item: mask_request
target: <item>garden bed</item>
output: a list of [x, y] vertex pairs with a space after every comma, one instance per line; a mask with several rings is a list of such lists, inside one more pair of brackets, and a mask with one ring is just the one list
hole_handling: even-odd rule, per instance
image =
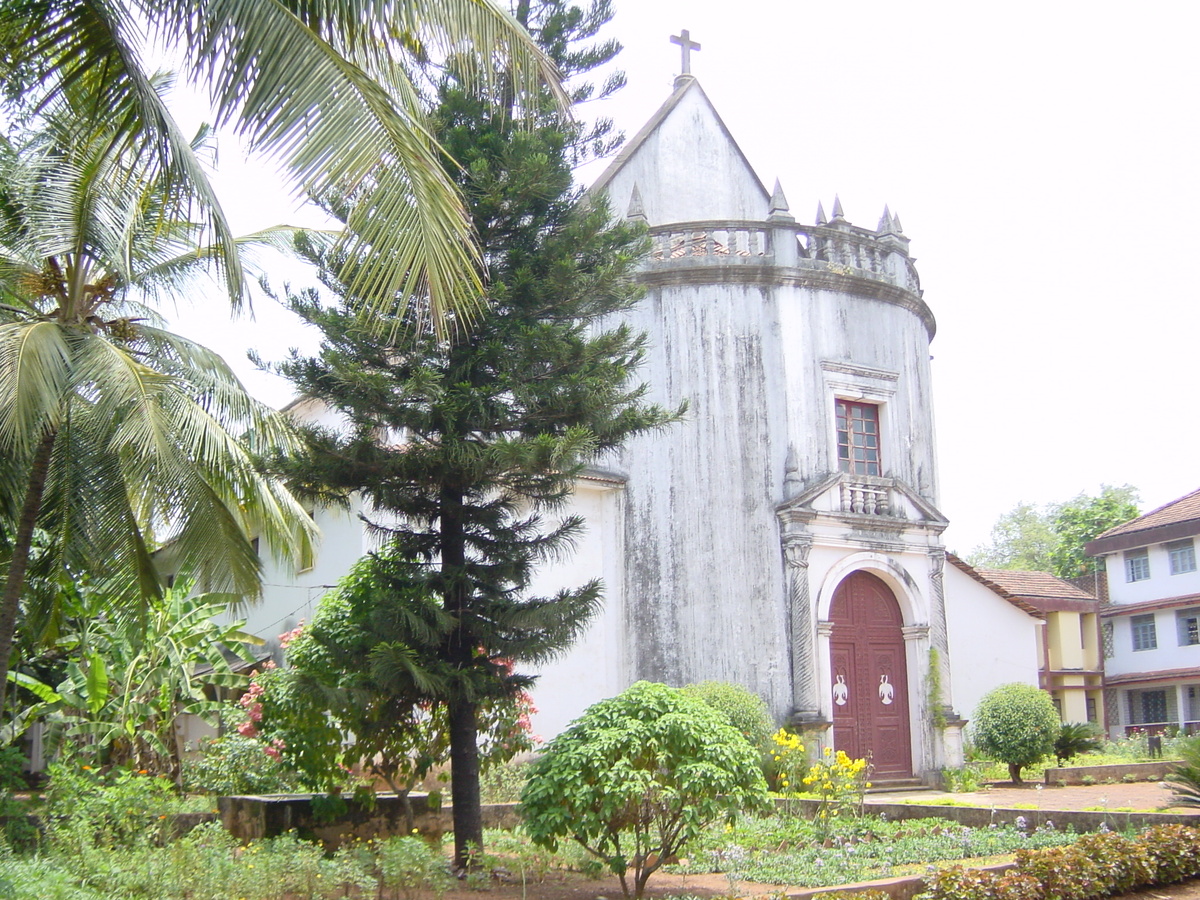
[[1133, 762], [1117, 764], [1061, 767], [1047, 767], [1044, 773], [1045, 785], [1085, 785], [1124, 782], [1161, 781], [1182, 764], [1182, 760], [1160, 760], [1149, 762]]

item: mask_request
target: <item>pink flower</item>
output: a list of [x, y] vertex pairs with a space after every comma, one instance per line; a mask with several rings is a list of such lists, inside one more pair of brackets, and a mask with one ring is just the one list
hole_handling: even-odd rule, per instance
[[258, 730], [253, 723], [248, 721], [238, 726], [237, 729], [238, 733], [243, 736], [252, 738], [258, 736]]

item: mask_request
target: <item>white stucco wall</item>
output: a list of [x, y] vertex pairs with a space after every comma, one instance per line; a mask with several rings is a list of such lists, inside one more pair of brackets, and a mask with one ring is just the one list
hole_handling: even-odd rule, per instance
[[[561, 731], [591, 704], [616, 694], [628, 686], [624, 659], [626, 644], [622, 637], [623, 603], [621, 592], [622, 529], [621, 524], [621, 487], [586, 480], [579, 483], [566, 514], [578, 514], [586, 519], [585, 529], [568, 557], [550, 563], [538, 570], [531, 588], [531, 594], [545, 596], [562, 589], [576, 588], [594, 578], [603, 580], [604, 602], [584, 635], [558, 659], [531, 670], [539, 678], [531, 693], [538, 711], [533, 717], [534, 732], [547, 740]], [[519, 666], [519, 671], [530, 671], [529, 667]]]
[[1117, 675], [1144, 672], [1157, 672], [1174, 669], [1191, 669], [1200, 667], [1200, 645], [1180, 645], [1177, 615], [1182, 609], [1194, 610], [1200, 609], [1200, 600], [1186, 607], [1155, 610], [1138, 611], [1137, 615], [1153, 615], [1155, 619], [1157, 648], [1134, 651], [1133, 646], [1131, 616], [1123, 615], [1106, 619], [1114, 625], [1113, 642], [1114, 655], [1105, 661], [1106, 674]]
[[1014, 606], [951, 565], [947, 565], [944, 577], [951, 656], [950, 660], [954, 708], [963, 718], [971, 719], [983, 695], [1000, 684], [1018, 682], [1039, 686], [1038, 631], [1041, 621]]
[[1126, 579], [1126, 571], [1123, 552], [1115, 553], [1104, 558], [1108, 580], [1110, 601], [1117, 604], [1135, 603], [1200, 593], [1200, 571], [1171, 575], [1168, 554], [1165, 544], [1155, 544], [1147, 546], [1150, 574], [1150, 579], [1130, 583]]

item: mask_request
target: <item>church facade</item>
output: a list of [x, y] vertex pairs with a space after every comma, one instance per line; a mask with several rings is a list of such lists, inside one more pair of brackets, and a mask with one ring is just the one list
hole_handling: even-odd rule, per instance
[[[797, 224], [778, 184], [769, 192], [757, 177], [694, 76], [682, 75], [671, 96], [590, 190], [605, 197], [613, 212], [647, 224], [653, 248], [639, 273], [647, 295], [627, 319], [651, 338], [642, 377], [665, 407], [688, 401], [687, 419], [663, 433], [632, 440], [596, 477], [609, 479], [608, 541], [620, 564], [606, 574], [609, 607], [589, 639], [567, 659], [546, 671], [536, 696], [544, 710], [575, 705], [583, 693], [606, 697], [638, 678], [677, 684], [713, 679], [739, 682], [762, 696], [777, 719], [805, 733], [810, 741], [872, 758], [876, 780], [919, 778], [961, 761], [961, 720], [954, 699], [974, 704], [986, 689], [1004, 681], [1036, 682], [1035, 611], [1014, 606], [947, 564], [942, 534], [948, 523], [938, 510], [929, 346], [935, 329], [898, 217], [885, 209], [876, 229], [851, 225], [838, 202], [812, 225]], [[957, 666], [953, 634], [971, 665]]]
[[[590, 190], [618, 214], [646, 223], [653, 246], [639, 273], [647, 293], [627, 321], [650, 336], [646, 361], [639, 373], [655, 400], [669, 408], [688, 401], [687, 418], [662, 432], [637, 438], [579, 480], [569, 512], [584, 516], [588, 527], [573, 556], [541, 571], [533, 587], [540, 593], [600, 576], [605, 582], [605, 606], [579, 644], [538, 673], [535, 728], [548, 738], [592, 704], [643, 678], [678, 685], [704, 680], [739, 682], [764, 698], [776, 720], [804, 733], [809, 746], [831, 746], [872, 760], [875, 780], [927, 778], [961, 761], [961, 722], [986, 690], [1008, 680], [1037, 684], [1037, 611], [1010, 602], [946, 561], [935, 457], [929, 346], [935, 330], [899, 220], [886, 209], [875, 229], [851, 225], [838, 202], [812, 225], [797, 224], [778, 185], [766, 190], [694, 77], [683, 75], [671, 96]], [[371, 547], [355, 514], [316, 510], [325, 539], [313, 570], [289, 574], [265, 558], [264, 603], [249, 610], [248, 629], [269, 639], [311, 616], [318, 596]], [[301, 399], [292, 414], [333, 423], [329, 413]]]

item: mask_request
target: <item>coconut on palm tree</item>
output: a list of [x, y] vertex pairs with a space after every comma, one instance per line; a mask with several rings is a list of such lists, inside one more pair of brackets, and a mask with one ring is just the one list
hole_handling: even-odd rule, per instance
[[[257, 536], [303, 563], [310, 552], [315, 530], [309, 517], [279, 482], [262, 476], [253, 463], [252, 449], [290, 445], [290, 430], [278, 414], [249, 397], [220, 356], [155, 324], [153, 301], [178, 294], [201, 274], [222, 275], [226, 257], [205, 250], [206, 227], [190, 217], [192, 195], [162, 167], [160, 157], [139, 153], [118, 128], [94, 126], [87, 132], [65, 106], [41, 114], [38, 131], [0, 144], [0, 475], [16, 491], [10, 522], [12, 538], [0, 615], [0, 710], [3, 704], [11, 646], [36, 529], [61, 571], [90, 572], [124, 581], [128, 603], [163, 590], [151, 553], [169, 538], [174, 556], [206, 589], [258, 593], [260, 564], [251, 538]], [[190, 149], [195, 154], [203, 149], [203, 135]]]

